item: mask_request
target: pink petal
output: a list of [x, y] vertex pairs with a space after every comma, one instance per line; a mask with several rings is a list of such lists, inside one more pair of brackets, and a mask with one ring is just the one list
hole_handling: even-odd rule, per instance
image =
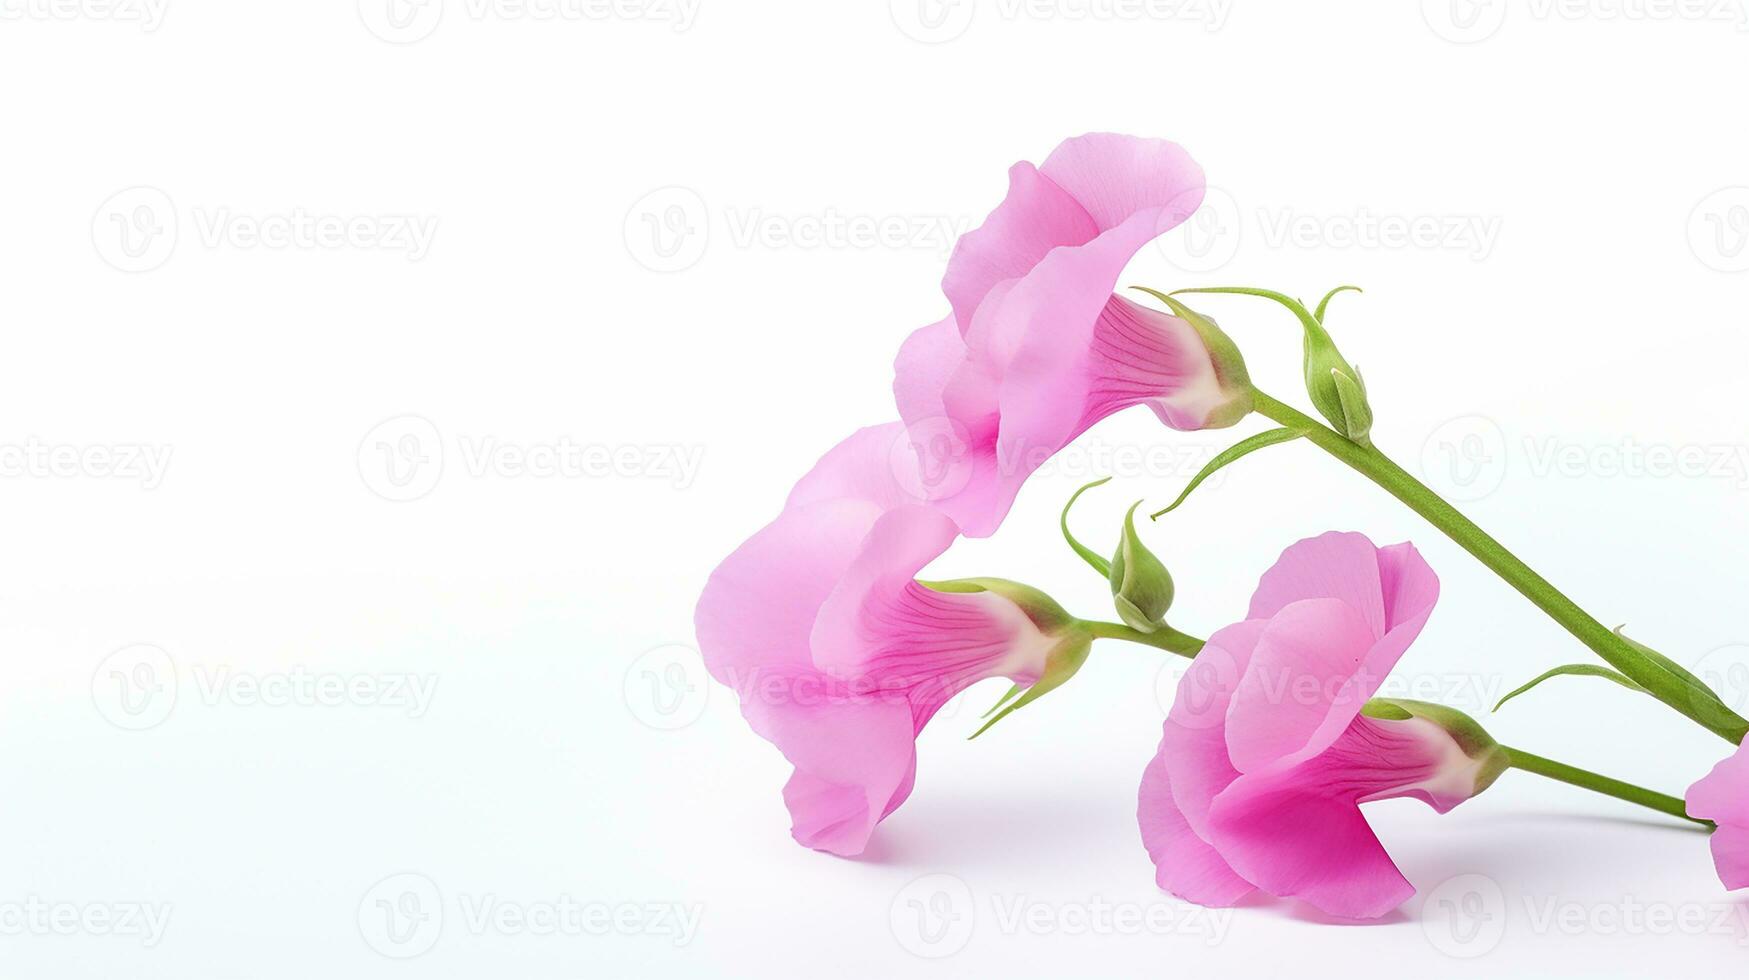
[[792, 833], [802, 845], [847, 856], [861, 853], [878, 822], [895, 808], [909, 792], [916, 762], [911, 707], [903, 698], [837, 697], [813, 680], [773, 672], [761, 677], [752, 696], [743, 695], [742, 712], [756, 732], [776, 745], [796, 770], [783, 792], [792, 816]]
[[1039, 172], [1024, 164], [1012, 170], [1009, 196], [980, 228], [964, 237], [954, 253], [944, 284], [965, 349], [952, 345], [941, 323], [914, 334], [899, 359], [895, 389], [902, 416], [919, 444], [952, 446], [964, 456], [955, 460], [951, 490], [930, 495], [971, 536], [988, 536], [1002, 522], [1027, 476], [1088, 427], [1119, 408], [1148, 401], [1168, 424], [1199, 425], [1215, 402], [1206, 350], [1183, 349], [1187, 339], [1164, 314], [1136, 313], [1135, 305], [1117, 305], [1112, 330], [1142, 324], [1163, 336], [1110, 343], [1094, 352], [1096, 330], [1121, 270], [1144, 244], [1184, 219], [1201, 199], [1202, 171], [1173, 143], [1093, 133], [1064, 142]]
[[962, 236], [951, 255], [942, 286], [962, 330], [969, 327], [974, 312], [992, 286], [1002, 281], [1023, 276], [1055, 246], [1084, 244], [1100, 231], [1084, 208], [1071, 196], [1028, 163], [1015, 164], [1009, 171], [1010, 186], [1006, 198], [986, 219], [983, 225]]
[[1354, 684], [1374, 639], [1360, 613], [1339, 598], [1315, 598], [1296, 601], [1276, 612], [1264, 629], [1227, 712], [1226, 743], [1234, 766], [1241, 772], [1252, 772], [1314, 745], [1317, 752], [1335, 740], [1359, 711], [1370, 692], [1358, 693]]
[[851, 566], [881, 511], [867, 501], [826, 500], [787, 511], [752, 537], [720, 564], [707, 581], [695, 613], [696, 632], [705, 664], [717, 681], [739, 689], [757, 668], [776, 666], [814, 667], [808, 641], [816, 616], [839, 577]]
[[1275, 564], [1262, 576], [1251, 601], [1248, 619], [1267, 619], [1287, 605], [1304, 599], [1331, 598], [1345, 602], [1362, 616], [1374, 638], [1382, 637], [1387, 630], [1378, 551], [1365, 534], [1330, 531], [1316, 537], [1301, 540], [1286, 549]]
[[1207, 814], [1213, 798], [1239, 775], [1230, 762], [1225, 737], [1226, 717], [1232, 694], [1236, 689], [1265, 627], [1264, 621], [1245, 621], [1213, 633], [1180, 681], [1165, 724], [1158, 757], [1172, 775], [1171, 785], [1176, 805], [1196, 834], [1207, 835]]
[[1686, 800], [1686, 809], [1690, 816], [1714, 821], [1718, 825], [1712, 836], [1711, 847], [1719, 875], [1726, 888], [1732, 890], [1749, 887], [1749, 747], [1740, 747], [1733, 755], [1720, 762], [1710, 773], [1690, 787]]
[[1216, 798], [1210, 813], [1211, 840], [1237, 873], [1278, 897], [1300, 897], [1333, 916], [1373, 919], [1394, 909], [1414, 893], [1362, 816], [1358, 803], [1408, 795], [1428, 800], [1430, 785], [1448, 810], [1462, 794], [1440, 788], [1469, 772], [1471, 765], [1442, 733], [1430, 738], [1434, 726], [1420, 721], [1399, 722], [1360, 718], [1324, 753], [1296, 764], [1286, 760], [1261, 771], [1242, 775]]
[[1718, 874], [1725, 888], [1729, 890], [1749, 888], [1749, 825], [1720, 825], [1714, 832], [1711, 839], [1711, 849]]
[[1378, 549], [1377, 553], [1381, 592], [1387, 630], [1395, 630], [1402, 626], [1419, 622], [1424, 624], [1437, 600], [1439, 592], [1439, 578], [1409, 541]]
[[875, 505], [874, 513], [920, 501], [911, 490], [917, 480], [915, 455], [907, 451], [904, 425], [894, 422], [860, 429], [828, 451], [792, 489], [785, 506], [789, 510], [822, 501], [857, 500]]
[[900, 508], [882, 516], [872, 529], [863, 550], [820, 609], [810, 642], [815, 665], [859, 691], [909, 692], [919, 731], [937, 707], [974, 682], [992, 676], [1006, 676], [1024, 684], [1038, 680], [1051, 643], [1013, 602], [994, 593], [941, 593], [915, 583], [913, 576], [948, 547], [957, 535], [957, 528], [945, 515], [924, 506]]
[[1144, 772], [1139, 795], [1138, 819], [1144, 844], [1157, 869], [1156, 880], [1160, 887], [1185, 900], [1206, 906], [1230, 907], [1254, 891], [1250, 883], [1236, 875], [1216, 851], [1195, 834], [1175, 800], [1163, 751], [1155, 756]]
[[1139, 138], [1111, 133], [1091, 133], [1062, 142], [1040, 167], [1043, 174], [1075, 198], [1103, 231], [1116, 227], [1138, 213], [1150, 209], [1164, 210], [1170, 226], [1181, 222], [1201, 204], [1205, 183], [1204, 172], [1181, 147], [1165, 140]]

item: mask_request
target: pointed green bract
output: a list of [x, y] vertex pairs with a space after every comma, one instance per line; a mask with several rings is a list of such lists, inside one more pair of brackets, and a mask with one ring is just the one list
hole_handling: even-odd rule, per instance
[[1110, 564], [1105, 558], [1084, 545], [1073, 536], [1068, 525], [1069, 512], [1082, 494], [1090, 489], [1104, 484], [1110, 481], [1111, 477], [1105, 477], [1082, 486], [1068, 500], [1061, 513], [1060, 526], [1063, 536], [1072, 549], [1104, 578], [1109, 578], [1111, 574]]
[[1085, 662], [1091, 649], [1092, 636], [1084, 630], [1076, 629], [1068, 632], [1059, 643], [1047, 656], [1046, 668], [1040, 678], [1015, 700], [1002, 707], [968, 738], [974, 739], [983, 734], [999, 721], [1029, 704], [1063, 684], [1078, 671]]
[[1221, 452], [1199, 471], [1176, 499], [1165, 508], [1150, 515], [1150, 519], [1155, 520], [1172, 511], [1184, 503], [1191, 493], [1217, 471], [1258, 450], [1300, 438], [1305, 434], [1304, 430], [1283, 427], [1269, 430], [1249, 437]]
[[1504, 704], [1533, 689], [1549, 679], [1559, 676], [1590, 676], [1608, 679], [1621, 686], [1640, 693], [1648, 693], [1645, 688], [1624, 675], [1607, 667], [1590, 664], [1572, 664], [1554, 668], [1540, 675], [1504, 696], [1492, 709], [1497, 712]]

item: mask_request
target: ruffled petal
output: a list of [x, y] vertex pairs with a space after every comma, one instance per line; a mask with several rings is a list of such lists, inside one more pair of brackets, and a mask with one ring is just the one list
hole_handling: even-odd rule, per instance
[[1686, 799], [1686, 809], [1690, 816], [1713, 821], [1718, 825], [1711, 838], [1711, 848], [1720, 879], [1727, 889], [1749, 888], [1749, 748], [1740, 748], [1737, 752], [1721, 762], [1707, 775], [1690, 787]]
[[1157, 754], [1144, 771], [1139, 796], [1138, 819], [1144, 844], [1157, 869], [1156, 880], [1160, 887], [1183, 899], [1205, 906], [1220, 907], [1232, 906], [1254, 891], [1253, 886], [1235, 873], [1221, 856], [1194, 832], [1174, 798], [1164, 752]]
[[1181, 679], [1163, 729], [1159, 758], [1172, 775], [1170, 782], [1178, 809], [1195, 832], [1207, 838], [1207, 814], [1213, 798], [1239, 775], [1231, 763], [1224, 734], [1230, 700], [1246, 670], [1266, 623], [1262, 621], [1244, 621], [1213, 633]]
[[1203, 171], [1183, 148], [1173, 142], [1108, 133], [1091, 133], [1063, 141], [1039, 168], [1045, 176], [1072, 195], [1103, 231], [1116, 227], [1139, 212], [1161, 210], [1168, 227], [1180, 223], [1200, 206], [1206, 185]]
[[1226, 715], [1226, 743], [1234, 766], [1241, 772], [1254, 772], [1310, 747], [1319, 752], [1338, 738], [1370, 695], [1355, 691], [1356, 676], [1361, 672], [1374, 639], [1360, 613], [1343, 600], [1316, 597], [1292, 603], [1278, 611], [1266, 624]]
[[1382, 637], [1387, 631], [1378, 550], [1364, 534], [1332, 531], [1296, 543], [1285, 549], [1279, 559], [1261, 578], [1251, 600], [1248, 619], [1267, 619], [1290, 603], [1313, 598], [1338, 598], [1352, 607], [1364, 618], [1374, 638]]
[[1211, 840], [1235, 871], [1272, 895], [1303, 898], [1329, 914], [1352, 918], [1374, 918], [1389, 912], [1413, 895], [1414, 889], [1395, 866], [1358, 808], [1361, 802], [1404, 796], [1439, 800], [1444, 810], [1471, 794], [1458, 787], [1474, 775], [1474, 765], [1434, 726], [1418, 720], [1399, 722], [1360, 718], [1326, 752], [1298, 764], [1284, 763], [1241, 776], [1216, 798], [1210, 812]]
[[974, 312], [993, 286], [1002, 281], [1023, 276], [1054, 247], [1084, 244], [1101, 230], [1084, 208], [1068, 193], [1043, 175], [1030, 163], [1021, 162], [1010, 168], [1008, 194], [982, 225], [962, 236], [951, 254], [942, 285], [962, 331], [969, 328]]

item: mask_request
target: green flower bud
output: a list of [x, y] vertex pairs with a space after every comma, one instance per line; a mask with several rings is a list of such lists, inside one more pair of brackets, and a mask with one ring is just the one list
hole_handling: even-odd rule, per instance
[[1164, 618], [1174, 599], [1174, 583], [1164, 563], [1141, 543], [1134, 524], [1134, 515], [1141, 502], [1137, 501], [1126, 514], [1119, 544], [1109, 564], [1109, 582], [1118, 614], [1124, 623], [1141, 632], [1152, 632], [1164, 625]]

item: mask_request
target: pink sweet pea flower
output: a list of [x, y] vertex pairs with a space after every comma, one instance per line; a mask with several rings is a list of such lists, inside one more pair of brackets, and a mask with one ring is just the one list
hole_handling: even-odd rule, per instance
[[1251, 410], [1250, 384], [1236, 349], [1207, 318], [1180, 319], [1112, 294], [1123, 267], [1143, 245], [1183, 221], [1202, 202], [1203, 172], [1177, 144], [1111, 134], [1091, 134], [1064, 141], [1038, 169], [1023, 161], [1011, 168], [1009, 194], [981, 226], [959, 239], [942, 284], [953, 314], [908, 338], [896, 360], [895, 397], [915, 444], [937, 468], [932, 487], [935, 504], [955, 519], [968, 536], [988, 536], [1001, 523], [1026, 477], [1090, 426], [1122, 408], [1145, 403], [1169, 426], [1185, 430], [1231, 425]]
[[783, 792], [798, 843], [845, 856], [862, 852], [875, 826], [909, 796], [915, 773], [915, 737], [940, 707], [958, 692], [984, 678], [1002, 676], [1029, 685], [1039, 680], [1056, 655], [1086, 651], [1067, 614], [1039, 595], [1022, 606], [995, 591], [1011, 584], [993, 582], [988, 590], [937, 592], [912, 578], [956, 539], [959, 529], [944, 515], [912, 497], [900, 423], [861, 429], [828, 453], [794, 489], [781, 515], [732, 553], [712, 574], [696, 609], [697, 634], [706, 665], [717, 680], [738, 690], [744, 716], [756, 732], [776, 745], [795, 768]]
[[1749, 888], [1749, 747], [1740, 747], [1735, 754], [1719, 763], [1708, 775], [1690, 787], [1686, 799], [1686, 808], [1690, 816], [1712, 821], [1717, 825], [1710, 841], [1717, 871], [1725, 887], [1731, 890]]
[[1260, 581], [1246, 620], [1216, 632], [1182, 679], [1157, 754], [1142, 778], [1139, 813], [1142, 834], [1162, 887], [1199, 905], [1230, 906], [1257, 889], [1279, 897], [1299, 897], [1331, 915], [1353, 918], [1381, 917], [1414, 893], [1362, 816], [1360, 803], [1412, 795], [1444, 813], [1491, 783], [1505, 767], [1505, 756], [1478, 727], [1453, 711], [1407, 701], [1367, 702], [1426, 622], [1438, 595], [1438, 579], [1409, 543], [1378, 549], [1362, 534], [1332, 532], [1291, 546]]

